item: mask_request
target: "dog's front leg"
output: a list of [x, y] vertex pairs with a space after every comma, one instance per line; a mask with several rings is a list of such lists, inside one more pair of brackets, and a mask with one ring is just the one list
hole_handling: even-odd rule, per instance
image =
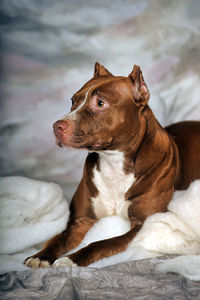
[[28, 257], [24, 262], [25, 265], [32, 268], [50, 267], [57, 258], [64, 253], [76, 247], [80, 244], [84, 237], [87, 232], [91, 227], [94, 224], [95, 220], [87, 217], [82, 217], [74, 219], [75, 218], [71, 217], [68, 223], [66, 230], [47, 241], [42, 250], [31, 257]]
[[129, 243], [136, 235], [142, 226], [142, 223], [141, 225], [137, 225], [132, 229], [125, 234], [112, 238], [95, 242], [88, 245], [87, 247], [83, 248], [76, 252], [71, 254], [68, 256], [57, 260], [57, 261], [52, 265], [56, 267], [59, 266], [72, 266], [76, 265], [81, 266], [87, 266], [96, 261], [104, 258], [109, 257], [120, 252], [125, 251]]
[[146, 218], [153, 213], [166, 211], [167, 205], [171, 197], [173, 190], [169, 189], [170, 190], [161, 194], [153, 189], [148, 194], [144, 194], [135, 198], [131, 205], [129, 207], [128, 214], [131, 227], [131, 230], [124, 234], [123, 235], [108, 239], [99, 241], [92, 243], [86, 247], [81, 249], [77, 252], [73, 253], [68, 256], [57, 261], [53, 266], [71, 266], [75, 265], [82, 266], [87, 266], [98, 260], [111, 256], [126, 250], [127, 246], [133, 239], [137, 234], [143, 225]]

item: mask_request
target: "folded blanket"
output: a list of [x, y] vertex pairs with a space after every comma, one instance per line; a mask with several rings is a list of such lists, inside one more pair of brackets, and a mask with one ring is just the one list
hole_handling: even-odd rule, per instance
[[173, 198], [168, 206], [168, 212], [164, 213], [158, 213], [151, 216], [147, 219], [143, 227], [137, 236], [133, 241], [131, 247], [136, 244], [140, 244], [146, 249], [150, 251], [162, 254], [200, 254], [200, 179], [191, 184], [189, 188], [185, 191], [179, 192], [175, 192]]
[[[43, 182], [21, 177], [8, 177], [0, 179], [0, 206], [1, 210], [0, 227], [0, 237], [1, 241], [0, 250], [1, 255], [0, 258], [1, 272], [27, 269], [22, 263], [25, 258], [41, 248], [38, 244], [44, 242], [57, 233], [62, 231], [65, 227], [69, 214], [68, 206], [63, 196], [61, 188], [56, 184]], [[175, 192], [173, 198], [168, 207], [168, 212], [154, 214], [147, 219], [143, 227], [136, 237], [129, 245], [126, 251], [92, 264], [91, 267], [102, 267], [126, 261], [148, 258], [168, 254], [184, 255], [182, 259], [180, 257], [165, 261], [165, 263], [158, 264], [158, 271], [169, 271], [178, 272], [189, 278], [196, 280], [200, 280], [200, 270], [199, 266], [200, 262], [200, 250], [200, 179], [191, 184], [187, 191]], [[118, 216], [112, 216], [101, 219], [97, 222], [86, 235], [80, 246], [76, 250], [87, 245], [91, 242], [123, 234], [129, 230], [130, 226], [129, 222]]]
[[62, 230], [65, 226], [69, 213], [68, 206], [63, 196], [61, 188], [57, 184], [43, 182], [21, 177], [8, 177], [0, 179], [0, 236], [1, 240], [0, 249], [0, 254], [12, 254], [20, 251], [26, 248], [40, 243], [45, 241]]

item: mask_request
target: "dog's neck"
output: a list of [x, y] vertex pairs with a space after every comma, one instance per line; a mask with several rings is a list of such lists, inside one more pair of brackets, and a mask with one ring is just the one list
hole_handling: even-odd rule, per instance
[[168, 149], [168, 143], [169, 137], [167, 133], [163, 127], [158, 122], [149, 106], [147, 105], [142, 112], [140, 118], [140, 127], [133, 138], [125, 145], [123, 150], [126, 154], [130, 153], [132, 157], [133, 156], [138, 155], [139, 150], [143, 147], [143, 146], [144, 140], [146, 145], [148, 144], [152, 146], [156, 146], [159, 151], [165, 152], [166, 149]]
[[100, 151], [98, 152], [100, 160], [100, 166], [108, 168], [106, 169], [111, 171], [109, 172], [113, 174], [114, 177], [115, 172], [118, 172], [118, 170], [123, 170], [124, 168], [124, 162], [125, 160], [124, 153], [120, 151], [116, 150], [108, 150], [104, 151]]
[[[149, 107], [147, 107], [141, 116], [141, 121], [142, 125], [139, 129], [135, 136], [131, 137], [127, 144], [121, 148], [117, 150], [113, 150], [97, 151], [99, 155], [100, 161], [102, 166], [107, 167], [113, 175], [118, 170], [122, 170], [126, 175], [135, 171], [135, 167], [136, 159], [137, 157], [137, 161], [142, 161], [142, 168], [144, 169], [149, 168], [151, 164], [155, 160], [150, 161], [153, 156], [153, 152], [156, 150], [158, 160], [165, 155], [165, 153], [169, 151], [169, 137], [167, 133], [161, 126], [154, 116]], [[143, 149], [149, 149], [148, 156], [148, 160], [146, 154], [147, 153]]]

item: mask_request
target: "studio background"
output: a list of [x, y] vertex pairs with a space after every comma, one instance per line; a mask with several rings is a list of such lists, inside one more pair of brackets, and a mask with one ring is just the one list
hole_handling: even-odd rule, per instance
[[134, 64], [140, 65], [151, 94], [150, 105], [155, 115], [163, 126], [176, 121], [192, 119], [200, 120], [200, 0], [166, 0], [162, 1], [150, 0], [142, 0], [138, 1], [128, 0], [103, 1], [91, 0], [84, 1], [76, 0], [41, 0], [1, 0], [1, 7], [1, 108], [0, 131], [0, 150], [1, 176], [20, 175], [36, 179], [60, 183], [69, 202], [82, 174], [82, 168], [86, 152], [82, 151], [70, 151], [56, 147], [52, 128], [52, 124], [70, 110], [72, 95], [89, 79], [93, 76], [94, 62], [99, 61], [115, 75], [127, 76], [131, 71]]

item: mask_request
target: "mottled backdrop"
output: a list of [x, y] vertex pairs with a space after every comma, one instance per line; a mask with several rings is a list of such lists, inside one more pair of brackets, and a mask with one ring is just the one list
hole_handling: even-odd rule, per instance
[[151, 92], [151, 99], [150, 104], [159, 121], [164, 125], [184, 119], [200, 119], [200, 0], [140, 0], [118, 0], [112, 1], [100, 0], [56, 0], [1, 0], [1, 60], [2, 64], [1, 85], [0, 154], [1, 176], [12, 175], [21, 175], [33, 178], [59, 183], [64, 189], [66, 196], [69, 200], [82, 173], [82, 167], [86, 153], [59, 149], [55, 144], [52, 129], [53, 122], [69, 111], [71, 95], [93, 74], [93, 68], [95, 61], [101, 62], [113, 73], [117, 75], [126, 75], [130, 73], [135, 63], [140, 65]]

